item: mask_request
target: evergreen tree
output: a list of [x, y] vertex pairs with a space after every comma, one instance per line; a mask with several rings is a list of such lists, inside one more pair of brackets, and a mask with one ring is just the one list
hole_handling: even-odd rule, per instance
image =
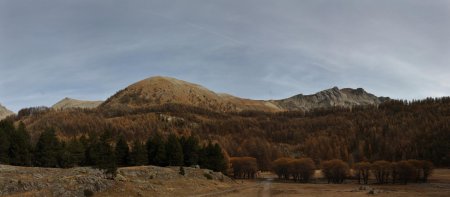
[[34, 162], [35, 161], [35, 166], [46, 167], [57, 167], [59, 166], [58, 159], [61, 149], [61, 145], [59, 141], [56, 137], [55, 132], [53, 129], [47, 129], [47, 130], [43, 132], [40, 136], [36, 145], [35, 152], [34, 156], [35, 156]]
[[74, 166], [79, 166], [83, 165], [83, 161], [85, 160], [85, 145], [81, 142], [82, 141], [75, 138], [71, 140], [70, 140], [67, 145], [65, 149], [68, 153], [71, 161]]
[[160, 134], [156, 133], [153, 137], [149, 138], [149, 139], [146, 144], [147, 152], [149, 160], [149, 164], [153, 165], [162, 166], [166, 166], [167, 164], [166, 153], [166, 149], [164, 140]]
[[20, 121], [19, 126], [16, 131], [13, 129], [11, 134], [10, 135], [10, 144], [8, 154], [9, 152], [9, 158], [10, 164], [14, 165], [18, 165], [27, 166], [31, 164], [31, 150], [30, 137], [22, 121], [21, 123]]
[[153, 149], [155, 149], [155, 145], [153, 143], [153, 138], [150, 136], [147, 140], [145, 144], [146, 148], [148, 164], [153, 165], [154, 165], [153, 160], [155, 150]]
[[10, 140], [9, 136], [4, 130], [1, 126], [0, 129], [0, 164], [8, 164], [9, 162], [9, 158], [8, 151], [9, 153]]
[[137, 141], [134, 141], [132, 150], [131, 155], [131, 164], [135, 166], [139, 166], [143, 165], [148, 164], [148, 160], [147, 151], [145, 145], [140, 142], [136, 140]]
[[93, 133], [89, 133], [89, 138], [86, 139], [83, 135], [80, 139], [80, 142], [86, 147], [85, 154], [85, 160], [83, 161], [83, 165], [89, 166], [93, 166], [95, 165], [97, 160], [98, 160], [98, 152], [96, 152], [96, 147], [99, 143], [99, 140], [97, 134]]
[[100, 169], [105, 170], [105, 173], [111, 178], [115, 177], [117, 172], [117, 169], [116, 160], [112, 146], [110, 145], [112, 142], [112, 137], [110, 132], [106, 130], [102, 135], [97, 143], [93, 145], [92, 151], [98, 153], [92, 158], [94, 158], [94, 162], [96, 167]]
[[200, 149], [199, 142], [198, 138], [195, 137], [191, 135], [187, 138], [186, 138], [183, 136], [180, 140], [181, 145], [182, 145], [184, 160], [184, 165], [187, 166], [197, 165], [198, 164], [199, 154]]
[[72, 167], [76, 164], [75, 163], [71, 154], [68, 149], [68, 145], [64, 142], [61, 142], [60, 149], [57, 155], [58, 166], [62, 168], [67, 168]]
[[167, 141], [166, 147], [167, 161], [169, 166], [179, 166], [183, 165], [183, 151], [180, 143], [177, 136], [174, 134], [170, 134]]
[[218, 144], [214, 144], [214, 146], [210, 141], [207, 146], [202, 148], [201, 154], [202, 154], [200, 162], [201, 166], [204, 168], [210, 169], [214, 171], [217, 171], [225, 173], [227, 169], [227, 165], [224, 154], [223, 153], [221, 148]]
[[118, 166], [128, 166], [130, 163], [130, 158], [129, 147], [124, 137], [121, 135], [119, 139], [116, 144], [115, 148], [115, 152], [116, 160]]

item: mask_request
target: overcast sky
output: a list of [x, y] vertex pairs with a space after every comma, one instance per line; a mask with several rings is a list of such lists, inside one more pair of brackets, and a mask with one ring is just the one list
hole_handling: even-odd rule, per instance
[[158, 75], [169, 76], [200, 84], [216, 92], [226, 92], [237, 96], [258, 99], [275, 99], [288, 97], [299, 93], [308, 94], [335, 86], [356, 88], [361, 87], [377, 95], [408, 99], [444, 96], [450, 96], [450, 0], [344, 0], [270, 0], [203, 0], [156, 1], [68, 0], [0, 0], [0, 103], [15, 111], [24, 107], [45, 105], [50, 106], [64, 97], [93, 100], [103, 100], [130, 84], [148, 77]]

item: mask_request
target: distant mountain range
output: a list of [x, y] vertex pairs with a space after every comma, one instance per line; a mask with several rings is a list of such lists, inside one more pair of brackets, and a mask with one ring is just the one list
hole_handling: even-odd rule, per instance
[[9, 110], [5, 107], [0, 104], [0, 120], [1, 120], [15, 113], [13, 113], [13, 112]]
[[318, 93], [310, 95], [304, 95], [300, 94], [289, 98], [278, 100], [254, 100], [242, 98], [226, 94], [222, 94], [216, 93], [202, 86], [173, 78], [167, 77], [158, 77], [149, 78], [135, 83], [120, 91], [111, 97], [100, 106], [102, 108], [118, 108], [125, 107], [134, 108], [145, 107], [170, 103], [176, 103], [188, 105], [224, 112], [249, 110], [270, 111], [280, 111], [303, 110], [305, 111], [318, 108], [325, 108], [339, 106], [344, 107], [348, 107], [364, 105], [377, 105], [389, 99], [386, 97], [378, 97], [372, 94], [368, 93], [362, 88], [354, 89], [348, 88], [340, 89], [336, 87], [318, 92]]
[[[105, 101], [88, 101], [69, 98], [65, 98], [53, 105], [51, 108], [61, 110], [72, 108], [95, 108], [99, 107], [103, 109], [126, 108], [135, 108], [148, 107], [170, 103], [174, 103], [194, 106], [220, 112], [228, 112], [249, 110], [266, 111], [270, 112], [300, 110], [306, 111], [319, 108], [340, 107], [347, 107], [367, 105], [377, 105], [389, 99], [388, 97], [378, 97], [365, 91], [361, 88], [354, 89], [348, 88], [340, 89], [336, 87], [318, 92], [314, 94], [308, 95], [299, 94], [286, 99], [276, 100], [256, 100], [241, 98], [227, 94], [216, 93], [200, 85], [169, 77], [156, 76], [148, 78], [133, 84], [118, 92]], [[0, 120], [14, 113], [0, 105]]]

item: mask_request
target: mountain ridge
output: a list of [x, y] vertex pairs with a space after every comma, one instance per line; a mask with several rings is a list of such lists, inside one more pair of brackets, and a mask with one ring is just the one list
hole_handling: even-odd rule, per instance
[[121, 90], [109, 98], [99, 106], [102, 108], [121, 108], [125, 107], [132, 108], [146, 107], [168, 103], [174, 103], [185, 104], [222, 112], [253, 110], [273, 112], [282, 111], [302, 110], [306, 111], [319, 108], [340, 107], [349, 107], [365, 105], [377, 105], [390, 98], [384, 97], [378, 97], [360, 88], [355, 89], [347, 88], [340, 89], [336, 87], [318, 92], [314, 94], [308, 95], [299, 94], [285, 99], [275, 100], [255, 100], [243, 98], [223, 93], [217, 93], [197, 84], [169, 77], [155, 76], [137, 82]]

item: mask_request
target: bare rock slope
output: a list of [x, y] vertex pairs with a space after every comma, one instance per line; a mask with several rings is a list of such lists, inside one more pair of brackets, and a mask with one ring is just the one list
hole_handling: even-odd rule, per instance
[[15, 113], [13, 113], [13, 112], [9, 110], [5, 107], [0, 104], [0, 120], [1, 120]]
[[304, 95], [300, 94], [286, 99], [271, 101], [280, 107], [286, 110], [302, 110], [306, 111], [312, 109], [318, 108], [341, 107], [348, 107], [370, 105], [378, 105], [390, 98], [378, 97], [365, 91], [364, 89], [360, 88], [354, 89], [348, 88], [340, 89], [337, 87], [333, 87], [333, 88], [321, 91], [315, 94], [309, 95]]
[[69, 98], [66, 97], [52, 106], [52, 108], [56, 109], [60, 109], [79, 108], [85, 108], [89, 109], [90, 108], [95, 108], [99, 106], [104, 101], [90, 101], [80, 100]]
[[222, 112], [250, 110], [269, 111], [275, 112], [278, 111], [303, 110], [305, 111], [318, 108], [325, 108], [337, 106], [345, 107], [349, 107], [361, 105], [377, 105], [389, 98], [378, 97], [365, 91], [361, 88], [355, 89], [346, 88], [342, 89], [335, 87], [331, 89], [322, 91], [312, 95], [297, 95], [290, 98], [278, 100], [254, 100], [241, 98], [226, 94], [218, 94], [202, 86], [184, 81], [168, 77], [151, 77], [131, 85], [115, 94], [102, 104], [101, 107], [106, 108], [115, 108], [128, 107], [133, 108], [146, 107], [170, 103], [176, 103], [194, 106]]

